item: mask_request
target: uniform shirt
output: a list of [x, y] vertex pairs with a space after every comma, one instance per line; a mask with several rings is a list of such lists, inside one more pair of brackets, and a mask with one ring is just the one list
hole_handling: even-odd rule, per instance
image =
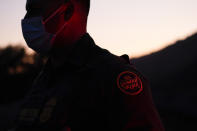
[[85, 34], [75, 45], [68, 57], [62, 56], [63, 63], [58, 66], [54, 66], [49, 59], [40, 75], [36, 78], [31, 91], [27, 94], [26, 101], [22, 107], [18, 117], [16, 131], [43, 131], [47, 130], [56, 131], [115, 131], [164, 131], [157, 111], [153, 103], [148, 82], [140, 72], [136, 70], [134, 66], [129, 61], [128, 55], [124, 55], [120, 57], [113, 54], [107, 50], [97, 46], [89, 35], [90, 34]]

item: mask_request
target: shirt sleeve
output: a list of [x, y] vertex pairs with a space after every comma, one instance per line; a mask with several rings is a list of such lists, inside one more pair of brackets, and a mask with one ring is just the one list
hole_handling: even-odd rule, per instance
[[111, 96], [108, 101], [109, 107], [110, 109], [108, 117], [110, 130], [117, 131], [164, 131], [164, 129], [157, 111], [152, 99], [150, 88], [148, 82], [141, 73], [140, 73], [134, 68], [130, 65], [125, 65], [127, 66], [117, 68], [112, 70], [109, 77], [107, 78], [108, 83], [106, 88], [110, 89], [111, 91]]

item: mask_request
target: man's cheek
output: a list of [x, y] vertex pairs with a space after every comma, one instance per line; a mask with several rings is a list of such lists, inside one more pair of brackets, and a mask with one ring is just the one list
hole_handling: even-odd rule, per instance
[[57, 17], [52, 19], [48, 22], [44, 24], [45, 26], [46, 31], [53, 34], [57, 33], [60, 28], [64, 25], [65, 21], [64, 20], [64, 16], [59, 16], [61, 17]]

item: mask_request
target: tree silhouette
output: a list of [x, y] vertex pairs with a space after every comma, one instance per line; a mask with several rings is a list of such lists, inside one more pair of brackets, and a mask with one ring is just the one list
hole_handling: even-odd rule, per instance
[[31, 87], [33, 81], [36, 76], [40, 71], [44, 64], [44, 58], [36, 54], [32, 54], [28, 55], [23, 47], [19, 46], [9, 46], [3, 49], [0, 49], [0, 82], [1, 80], [0, 87], [0, 102], [1, 104], [6, 103], [12, 102], [24, 97], [25, 92]]

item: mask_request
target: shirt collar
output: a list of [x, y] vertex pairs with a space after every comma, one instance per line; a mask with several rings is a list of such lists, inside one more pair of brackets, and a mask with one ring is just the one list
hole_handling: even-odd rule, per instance
[[81, 37], [80, 40], [73, 45], [73, 47], [70, 52], [67, 56], [61, 56], [63, 57], [59, 59], [62, 61], [62, 64], [58, 66], [53, 66], [53, 65], [50, 60], [51, 59], [49, 56], [49, 59], [46, 65], [47, 66], [51, 69], [52, 68], [54, 70], [60, 70], [66, 66], [69, 68], [76, 69], [77, 69], [84, 66], [88, 63], [88, 60], [92, 57], [91, 53], [92, 54], [94, 50], [92, 49], [97, 46], [96, 45], [94, 41], [88, 33], [87, 33]]

